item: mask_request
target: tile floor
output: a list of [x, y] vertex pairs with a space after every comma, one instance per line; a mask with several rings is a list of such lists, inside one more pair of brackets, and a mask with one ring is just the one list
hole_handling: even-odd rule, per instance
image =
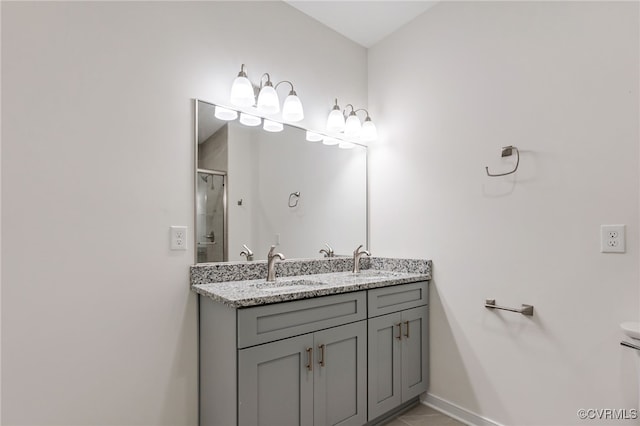
[[463, 426], [464, 424], [437, 411], [423, 404], [418, 404], [417, 406], [408, 411], [401, 414], [397, 417], [384, 424], [384, 426]]

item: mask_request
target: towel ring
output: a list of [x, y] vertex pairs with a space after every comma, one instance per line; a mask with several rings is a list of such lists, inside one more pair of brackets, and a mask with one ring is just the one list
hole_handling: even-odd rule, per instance
[[512, 155], [514, 150], [516, 154], [516, 162], [515, 166], [513, 170], [505, 173], [494, 174], [490, 173], [488, 167], [484, 167], [488, 176], [493, 177], [505, 176], [516, 172], [518, 168], [519, 164], [519, 152], [517, 147], [513, 146], [502, 147], [501, 157], [507, 157]]
[[[299, 201], [300, 193], [299, 191], [295, 192], [294, 192], [289, 195], [288, 207], [293, 208], [297, 206]], [[294, 200], [293, 204], [292, 202], [292, 198], [295, 197]]]

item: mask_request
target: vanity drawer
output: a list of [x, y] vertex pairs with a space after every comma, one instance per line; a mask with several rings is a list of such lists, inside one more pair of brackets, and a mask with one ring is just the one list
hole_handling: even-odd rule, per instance
[[238, 310], [237, 315], [238, 339], [238, 349], [290, 337], [361, 320], [366, 319], [366, 290], [342, 294], [248, 308]]
[[404, 284], [368, 290], [368, 317], [374, 317], [415, 307], [419, 306], [426, 305], [428, 300], [428, 281], [424, 281], [408, 284]]

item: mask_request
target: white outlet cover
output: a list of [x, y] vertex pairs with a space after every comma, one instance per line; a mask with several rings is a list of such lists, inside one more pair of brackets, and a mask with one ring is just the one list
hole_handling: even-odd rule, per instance
[[187, 236], [187, 226], [170, 226], [170, 250], [187, 250], [187, 243], [188, 245]]
[[601, 225], [601, 253], [626, 253], [625, 240], [625, 225]]

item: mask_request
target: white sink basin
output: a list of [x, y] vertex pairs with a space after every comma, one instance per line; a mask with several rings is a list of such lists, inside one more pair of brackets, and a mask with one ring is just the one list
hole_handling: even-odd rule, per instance
[[634, 339], [636, 339], [640, 340], [640, 322], [625, 322], [620, 324], [621, 329], [623, 330], [626, 335]]

